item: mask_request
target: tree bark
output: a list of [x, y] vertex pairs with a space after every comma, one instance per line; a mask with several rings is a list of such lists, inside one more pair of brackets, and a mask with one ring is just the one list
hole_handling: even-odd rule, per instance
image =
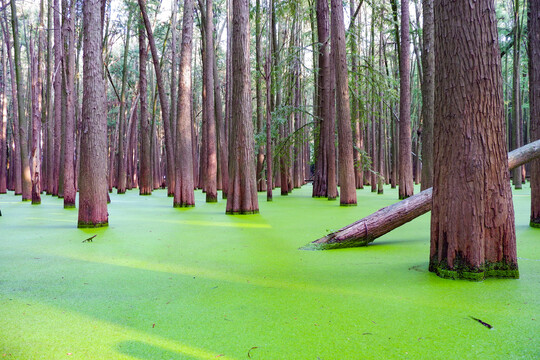
[[176, 154], [176, 175], [175, 190], [173, 207], [191, 207], [195, 205], [194, 194], [192, 127], [191, 115], [192, 111], [191, 92], [191, 69], [193, 26], [193, 0], [184, 0], [184, 9], [182, 33], [178, 83], [177, 133]]
[[251, 116], [252, 105], [251, 100], [250, 51], [249, 32], [249, 0], [233, 0], [233, 7], [232, 20], [233, 24], [232, 33], [232, 76], [231, 131], [230, 136], [231, 150], [229, 160], [229, 187], [226, 210], [226, 214], [250, 214], [259, 212], [257, 195], [256, 178], [253, 154], [253, 126]]
[[108, 226], [107, 199], [107, 120], [105, 110], [105, 101], [102, 53], [100, 10], [100, 0], [84, 0], [83, 5], [83, 28], [84, 34], [83, 47], [84, 51], [83, 58], [83, 95], [82, 118], [81, 151], [81, 159], [79, 181], [79, 208], [78, 227], [93, 227]]
[[433, 186], [433, 132], [434, 110], [434, 103], [435, 85], [434, 81], [435, 71], [434, 40], [433, 0], [422, 0], [422, 6], [423, 12], [422, 61], [423, 81], [421, 86], [422, 92], [422, 135], [421, 139], [422, 145], [422, 158], [421, 191]]
[[[0, 194], [5, 194], [7, 191], [7, 163], [8, 151], [7, 153], [8, 146], [7, 129], [8, 125], [7, 108], [7, 97], [6, 93], [7, 89], [6, 82], [7, 78], [6, 75], [6, 63], [5, 42], [2, 42], [0, 49], [1, 53], [0, 86], [0, 154]], [[10, 160], [13, 164], [13, 159]]]
[[23, 92], [21, 60], [20, 57], [20, 49], [18, 29], [18, 19], [15, 1], [11, 1], [13, 39], [15, 71], [17, 90], [17, 96], [19, 120], [19, 129], [21, 165], [22, 193], [22, 201], [30, 201], [31, 197], [32, 187], [30, 165], [28, 150], [28, 120], [24, 113]]
[[[263, 130], [263, 117], [262, 84], [261, 77], [262, 71], [261, 64], [262, 60], [261, 39], [262, 36], [261, 31], [261, 9], [260, 0], [256, 0], [255, 20], [256, 30], [256, 72], [256, 114], [257, 134], [261, 134]], [[258, 191], [264, 191], [266, 188], [266, 183], [263, 176], [264, 170], [264, 149], [263, 144], [261, 141], [257, 148], [257, 167], [256, 171], [257, 181], [257, 187]]]
[[[529, 0], [529, 7], [528, 27], [529, 35], [529, 90], [530, 112], [530, 127], [531, 141], [540, 140], [540, 0]], [[531, 189], [531, 209], [530, 226], [540, 228], [540, 158], [531, 163], [530, 179]]]
[[140, 195], [151, 195], [153, 187], [152, 165], [151, 156], [152, 158], [151, 147], [151, 132], [148, 114], [147, 72], [146, 68], [147, 64], [147, 56], [148, 58], [144, 28], [142, 18], [139, 23], [139, 83], [140, 105], [140, 154], [140, 174], [139, 189]]
[[[514, 33], [513, 56], [512, 90], [512, 130], [511, 134], [512, 138], [512, 149], [516, 149], [520, 147], [522, 143], [521, 129], [522, 125], [521, 106], [521, 90], [520, 81], [521, 73], [520, 52], [521, 34], [519, 0], [513, 1], [514, 19]], [[512, 178], [515, 189], [522, 189], [522, 168], [517, 168], [512, 171]]]
[[161, 106], [162, 119], [165, 135], [165, 144], [167, 160], [167, 173], [168, 193], [169, 197], [174, 195], [174, 176], [175, 172], [174, 155], [174, 150], [170, 127], [169, 101], [165, 95], [165, 89], [159, 60], [150, 22], [146, 12], [146, 0], [138, 0], [139, 5], [145, 28], [147, 33], [155, 71], [159, 97]]
[[400, 110], [399, 133], [399, 179], [398, 183], [399, 189], [399, 198], [403, 199], [413, 195], [414, 190], [413, 185], [412, 168], [411, 145], [410, 92], [410, 46], [409, 23], [409, 0], [401, 0], [401, 35], [400, 58], [399, 64], [400, 66]]
[[124, 139], [125, 129], [125, 108], [127, 85], [128, 59], [129, 50], [130, 32], [132, 19], [132, 15], [130, 13], [128, 20], [126, 30], [123, 59], [122, 81], [120, 97], [119, 118], [118, 150], [118, 162], [117, 189], [117, 194], [122, 194], [126, 192], [127, 172], [127, 163], [125, 160], [126, 155], [125, 152], [126, 144], [129, 140], [129, 136]]
[[[303, 249], [325, 250], [338, 248], [366, 246], [377, 238], [422, 215], [432, 210], [433, 191], [432, 187], [425, 190], [408, 198], [381, 209], [372, 214], [323, 237], [305, 246]], [[540, 140], [538, 140], [513, 151], [508, 154], [508, 165], [509, 169], [513, 169], [528, 162], [533, 162], [540, 158]]]
[[514, 213], [509, 179], [504, 126], [504, 110], [502, 92], [501, 64], [494, 4], [493, 0], [479, 0], [473, 5], [445, 0], [436, 0], [435, 5], [435, 51], [437, 58], [434, 135], [437, 140], [434, 146], [434, 177], [430, 259], [429, 270], [442, 277], [481, 280], [488, 276], [518, 278]]
[[65, 137], [64, 176], [64, 208], [71, 208], [75, 207], [76, 196], [75, 179], [75, 165], [74, 161], [75, 147], [74, 141], [75, 131], [75, 88], [74, 84], [75, 78], [75, 28], [74, 24], [75, 10], [75, 0], [70, 0], [69, 10], [66, 9], [66, 15], [69, 11], [68, 17], [65, 21], [65, 30], [67, 37], [68, 47], [64, 62], [66, 66], [65, 68], [66, 102], [66, 122]]
[[336, 102], [337, 110], [339, 169], [340, 201], [340, 205], [345, 206], [357, 204], [353, 157], [352, 130], [351, 131], [350, 110], [348, 80], [348, 71], [346, 57], [346, 41], [345, 36], [343, 6], [341, 1], [337, 0], [331, 0], [332, 9], [331, 14], [332, 22], [331, 20], [332, 28], [331, 34], [332, 38], [332, 50], [335, 69], [336, 89]]

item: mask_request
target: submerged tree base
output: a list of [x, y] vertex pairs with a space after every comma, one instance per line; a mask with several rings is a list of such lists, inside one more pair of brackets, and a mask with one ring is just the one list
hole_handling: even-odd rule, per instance
[[108, 227], [108, 221], [95, 223], [91, 222], [87, 222], [79, 221], [77, 227], [80, 228], [91, 228]]
[[539, 218], [535, 218], [530, 220], [530, 226], [534, 228], [540, 228], [540, 216]]
[[430, 262], [429, 267], [429, 271], [434, 273], [441, 278], [459, 280], [481, 281], [488, 278], [500, 278], [519, 279], [519, 272], [517, 264], [508, 264], [504, 261], [498, 262], [487, 262], [481, 267], [472, 267], [460, 262], [451, 269], [445, 261], [437, 262], [436, 259]]
[[255, 214], [259, 214], [259, 210], [258, 209], [256, 210], [248, 210], [230, 211], [226, 211], [226, 214], [229, 215], [246, 215]]
[[195, 207], [195, 204], [183, 203], [173, 203], [173, 207], [176, 208], [186, 208]]
[[76, 205], [74, 204], [64, 204], [64, 209], [72, 209], [76, 208]]

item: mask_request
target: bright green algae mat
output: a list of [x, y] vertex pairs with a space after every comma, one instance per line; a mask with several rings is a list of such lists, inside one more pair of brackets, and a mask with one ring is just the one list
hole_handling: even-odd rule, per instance
[[[532, 359], [540, 357], [540, 230], [528, 227], [530, 194], [528, 186], [514, 193], [520, 274], [520, 280], [491, 279], [481, 282], [444, 280], [427, 271], [429, 252], [429, 213], [377, 240], [369, 247], [324, 251], [302, 251], [297, 248], [398, 200], [396, 191], [386, 187], [384, 195], [358, 190], [358, 207], [339, 207], [339, 202], [311, 198], [311, 186], [306, 186], [283, 198], [275, 190], [273, 202], [267, 204], [265, 194], [260, 194], [260, 215], [225, 216], [225, 201], [206, 205], [202, 192], [196, 192], [196, 208], [174, 209], [164, 190], [155, 191], [152, 196], [140, 197], [135, 190], [123, 195], [111, 194], [109, 228], [77, 230], [77, 210], [63, 210], [61, 199], [44, 196], [42, 206], [23, 203], [11, 193], [0, 196], [0, 336], [0, 358], [13, 359], [413, 359]], [[493, 326], [491, 330], [471, 318], [477, 318]], [[96, 233], [93, 242], [81, 242]]]

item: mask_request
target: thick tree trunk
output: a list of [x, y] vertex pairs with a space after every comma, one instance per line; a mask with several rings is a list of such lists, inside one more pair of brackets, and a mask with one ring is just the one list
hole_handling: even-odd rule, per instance
[[[529, 0], [529, 16], [528, 20], [529, 42], [529, 89], [530, 111], [530, 127], [531, 141], [540, 140], [540, 0]], [[531, 163], [530, 179], [531, 187], [531, 209], [530, 226], [540, 228], [540, 158]]]
[[83, 5], [83, 28], [84, 34], [83, 47], [84, 51], [83, 58], [83, 95], [81, 149], [81, 160], [79, 182], [79, 208], [78, 227], [99, 227], [108, 225], [107, 200], [107, 167], [106, 163], [107, 153], [107, 120], [105, 110], [105, 101], [102, 52], [100, 9], [100, 0], [84, 0]]
[[18, 29], [18, 19], [15, 1], [11, 1], [13, 39], [15, 71], [17, 90], [17, 96], [19, 120], [19, 128], [21, 167], [22, 191], [22, 201], [30, 201], [31, 197], [32, 187], [30, 165], [28, 150], [28, 120], [24, 113], [23, 92], [22, 73], [20, 54], [20, 49]]
[[229, 159], [229, 187], [226, 210], [226, 214], [250, 214], [259, 212], [257, 195], [256, 178], [253, 154], [253, 125], [251, 117], [252, 106], [251, 101], [250, 51], [249, 38], [249, 0], [233, 0], [233, 9], [232, 20], [233, 24], [232, 35], [232, 76], [231, 131], [230, 135], [231, 151]]
[[348, 72], [346, 56], [346, 49], [343, 7], [342, 2], [338, 0], [331, 0], [332, 8], [331, 15], [332, 32], [331, 30], [332, 42], [332, 50], [335, 69], [336, 89], [336, 102], [337, 110], [339, 169], [340, 201], [340, 206], [357, 205], [355, 178], [354, 173], [353, 150], [352, 135], [350, 115], [349, 90], [348, 85]]
[[433, 186], [433, 132], [434, 110], [434, 101], [435, 87], [434, 78], [435, 74], [434, 35], [433, 0], [422, 0], [422, 6], [423, 12], [422, 61], [423, 81], [421, 86], [422, 90], [422, 135], [421, 139], [422, 143], [422, 158], [421, 191]]
[[401, 29], [400, 66], [400, 110], [399, 133], [399, 179], [398, 183], [399, 189], [399, 198], [403, 199], [413, 195], [412, 159], [411, 154], [412, 147], [411, 142], [410, 95], [410, 49], [409, 20], [409, 0], [401, 0]]
[[69, 17], [63, 21], [66, 23], [65, 30], [67, 36], [68, 48], [64, 63], [65, 64], [66, 104], [66, 117], [64, 166], [64, 208], [71, 208], [75, 207], [76, 196], [75, 179], [75, 165], [74, 160], [75, 146], [74, 142], [75, 130], [75, 88], [74, 84], [75, 76], [75, 23], [75, 0], [71, 0], [69, 8]]
[[[431, 187], [406, 199], [386, 207], [364, 218], [363, 218], [305, 246], [304, 249], [323, 250], [350, 247], [357, 247], [366, 246], [377, 238], [422, 215], [430, 211], [432, 207], [433, 191]], [[538, 140], [513, 151], [508, 154], [508, 166], [510, 170], [528, 162], [533, 162], [540, 158], [540, 140]]]
[[128, 59], [130, 33], [132, 17], [130, 14], [127, 24], [123, 58], [122, 81], [120, 97], [119, 118], [118, 150], [118, 162], [117, 189], [117, 194], [122, 194], [126, 192], [127, 172], [127, 163], [125, 160], [126, 155], [125, 152], [125, 144], [129, 141], [129, 137], [125, 137], [124, 135], [126, 131], [125, 120], [125, 108], [127, 85]]
[[501, 67], [494, 2], [490, 0], [478, 0], [472, 8], [469, 3], [460, 3], [449, 0], [436, 0], [435, 5], [435, 51], [437, 58], [434, 135], [437, 140], [434, 146], [434, 177], [430, 259], [430, 270], [442, 277], [481, 280], [490, 276], [518, 278], [514, 213], [509, 178], [505, 138]]
[[152, 164], [151, 141], [151, 131], [148, 113], [147, 73], [147, 47], [142, 20], [140, 20], [139, 27], [139, 83], [140, 105], [140, 172], [139, 189], [140, 195], [151, 195], [153, 187]]
[[180, 67], [178, 81], [178, 105], [177, 112], [176, 175], [175, 190], [173, 207], [191, 207], [195, 205], [194, 194], [193, 159], [192, 130], [192, 126], [191, 115], [192, 111], [191, 92], [191, 69], [193, 26], [193, 0], [184, 0], [184, 7], [183, 24], [180, 55]]
[[7, 129], [8, 125], [7, 108], [7, 98], [6, 93], [7, 89], [6, 82], [6, 60], [5, 45], [3, 41], [0, 49], [1, 53], [0, 86], [0, 194], [3, 194], [7, 192], [7, 158], [8, 154], [7, 150], [8, 148]]
[[214, 84], [213, 67], [214, 49], [213, 34], [214, 30], [213, 21], [213, 0], [206, 0], [204, 35], [205, 49], [205, 53], [203, 58], [204, 64], [204, 90], [203, 105], [205, 110], [203, 113], [203, 121], [206, 126], [206, 150], [205, 165], [203, 169], [205, 190], [206, 192], [206, 202], [217, 202], [217, 158], [215, 110]]
[[173, 197], [174, 189], [174, 176], [175, 172], [174, 155], [174, 150], [170, 126], [169, 101], [165, 94], [165, 86], [163, 80], [160, 64], [150, 22], [146, 12], [146, 0], [138, 0], [139, 5], [147, 34], [153, 61], [161, 107], [162, 118], [165, 136], [165, 143], [167, 162], [167, 173], [168, 195]]

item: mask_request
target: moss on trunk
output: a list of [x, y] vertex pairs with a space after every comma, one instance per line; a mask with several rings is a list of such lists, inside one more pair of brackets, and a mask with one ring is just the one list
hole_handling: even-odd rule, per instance
[[478, 267], [472, 266], [462, 259], [456, 259], [452, 268], [447, 264], [446, 259], [440, 262], [439, 263], [435, 256], [430, 262], [429, 267], [429, 271], [434, 273], [438, 276], [442, 278], [458, 280], [458, 279], [462, 280], [481, 281], [487, 278], [511, 278], [515, 279], [519, 278], [519, 272], [517, 264], [509, 264], [504, 261], [496, 262], [487, 262], [482, 266]]

